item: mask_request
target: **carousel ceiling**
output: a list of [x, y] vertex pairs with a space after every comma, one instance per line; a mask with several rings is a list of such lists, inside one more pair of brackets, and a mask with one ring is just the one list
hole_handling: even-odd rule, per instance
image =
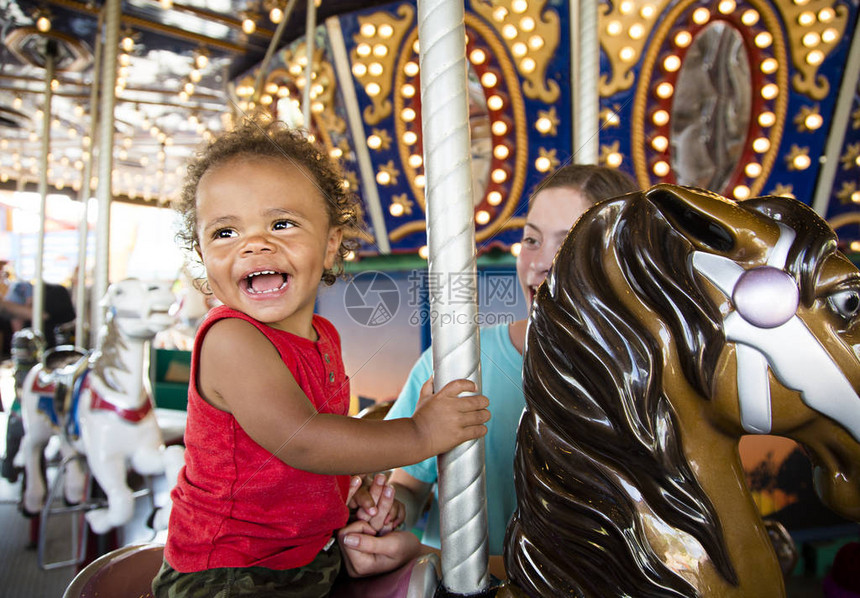
[[[860, 240], [860, 100], [857, 31], [858, 0], [622, 0], [600, 3], [595, 25], [599, 40], [599, 79], [589, 83], [599, 96], [599, 161], [627, 170], [645, 187], [661, 182], [691, 184], [739, 199], [762, 194], [787, 194], [812, 205], [833, 223], [845, 244]], [[274, 117], [301, 125], [306, 81], [306, 2], [282, 0], [125, 0], [122, 4], [117, 68], [113, 189], [116, 198], [165, 206], [175, 197], [187, 159], [200, 144], [247, 111], [263, 106]], [[366, 253], [416, 252], [426, 245], [416, 2], [317, 1], [308, 107], [312, 134], [345, 165], [346, 180], [364, 199], [371, 231]], [[466, 22], [476, 235], [480, 250], [515, 247], [529, 191], [553, 168], [578, 158], [571, 131], [574, 99], [571, 88], [572, 20], [567, 0], [467, 0]], [[91, 114], [98, 81], [95, 63], [102, 2], [97, 0], [1, 0], [3, 65], [0, 77], [0, 183], [7, 188], [35, 188], [41, 167], [46, 54], [57, 64], [52, 88], [48, 182], [52, 188], [77, 197], [91, 152]]]

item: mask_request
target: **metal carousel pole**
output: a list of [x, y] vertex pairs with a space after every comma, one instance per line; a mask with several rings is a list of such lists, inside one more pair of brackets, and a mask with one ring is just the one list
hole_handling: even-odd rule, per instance
[[32, 311], [31, 326], [37, 332], [43, 333], [44, 293], [43, 266], [48, 180], [52, 104], [53, 94], [52, 82], [54, 78], [55, 70], [56, 47], [54, 41], [48, 40], [44, 47], [45, 67], [45, 87], [42, 124], [41, 163], [38, 185], [40, 204], [39, 233], [37, 237], [37, 246], [35, 264], [35, 279], [33, 283]]
[[[437, 389], [457, 378], [468, 378], [481, 388], [479, 331], [477, 325], [477, 281], [474, 212], [472, 196], [471, 163], [464, 15], [464, 4], [447, 0], [420, 0], [418, 4], [418, 26], [420, 49], [422, 123], [424, 146], [431, 310], [436, 314], [431, 323], [434, 383]], [[483, 438], [465, 443], [439, 457], [439, 491], [443, 586], [449, 595], [479, 594], [489, 587], [484, 445]]]
[[599, 59], [598, 12], [596, 0], [572, 0], [570, 4], [571, 30], [571, 87], [573, 91], [572, 116], [573, 161], [582, 164], [597, 164], [599, 157]]
[[[87, 276], [88, 216], [89, 201], [92, 196], [92, 160], [96, 137], [98, 130], [98, 122], [95, 109], [99, 98], [99, 87], [102, 51], [103, 47], [101, 33], [105, 14], [100, 12], [97, 29], [98, 33], [95, 42], [93, 68], [93, 80], [91, 85], [90, 102], [90, 128], [89, 133], [90, 145], [89, 150], [91, 159], [84, 162], [79, 199], [82, 205], [81, 218], [78, 227], [78, 269], [76, 281], [75, 298], [76, 311], [75, 340], [75, 345], [84, 348], [93, 348], [95, 341], [94, 335], [90, 334], [90, 338], [85, 340], [85, 323], [92, 314], [86, 314], [87, 298], [86, 280]], [[96, 328], [90, 327], [91, 332]]]
[[96, 229], [96, 256], [94, 272], [93, 299], [91, 303], [91, 331], [99, 331], [104, 317], [97, 301], [106, 293], [109, 282], [110, 214], [112, 190], [113, 142], [117, 51], [119, 40], [119, 32], [121, 8], [120, 0], [106, 0], [104, 5], [105, 17], [104, 38], [101, 85], [99, 137], [98, 182], [97, 198], [98, 202], [98, 217]]
[[306, 19], [306, 54], [307, 62], [305, 68], [305, 84], [303, 90], [302, 108], [304, 125], [305, 129], [310, 133], [312, 129], [311, 118], [311, 95], [313, 68], [313, 57], [315, 49], [316, 13], [316, 6], [314, 0], [307, 0]]

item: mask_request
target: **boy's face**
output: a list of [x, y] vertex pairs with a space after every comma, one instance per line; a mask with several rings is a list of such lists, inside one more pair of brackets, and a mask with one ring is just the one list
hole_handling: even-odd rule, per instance
[[342, 236], [341, 229], [330, 227], [325, 201], [311, 176], [288, 160], [239, 157], [212, 169], [201, 178], [196, 197], [199, 246], [209, 283], [215, 296], [224, 304], [271, 326], [308, 338], [314, 338], [311, 322], [315, 299], [323, 270], [333, 265]]
[[566, 187], [544, 189], [537, 193], [532, 200], [523, 231], [523, 237], [516, 265], [518, 278], [527, 302], [531, 306], [537, 289], [546, 278], [554, 257], [570, 229], [576, 221], [592, 204], [579, 190]]

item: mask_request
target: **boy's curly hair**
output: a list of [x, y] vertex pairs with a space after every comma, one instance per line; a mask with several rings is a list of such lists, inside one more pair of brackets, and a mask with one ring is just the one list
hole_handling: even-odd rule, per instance
[[300, 167], [312, 177], [325, 203], [331, 226], [338, 226], [343, 228], [343, 238], [332, 268], [324, 271], [321, 281], [328, 285], [333, 284], [338, 276], [343, 273], [343, 261], [350, 252], [357, 250], [364, 223], [360, 204], [356, 196], [343, 187], [344, 177], [337, 163], [297, 131], [278, 121], [264, 122], [251, 118], [246, 118], [236, 127], [220, 136], [201, 150], [189, 164], [181, 193], [176, 208], [181, 216], [181, 225], [176, 237], [182, 246], [192, 254], [198, 253], [196, 194], [200, 181], [206, 172], [236, 157], [247, 156], [284, 160]]

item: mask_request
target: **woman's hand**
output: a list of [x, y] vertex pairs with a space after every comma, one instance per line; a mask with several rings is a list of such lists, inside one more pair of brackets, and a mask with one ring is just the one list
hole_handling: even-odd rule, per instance
[[377, 537], [374, 529], [367, 521], [357, 520], [339, 530], [337, 535], [347, 571], [351, 577], [365, 577], [391, 571], [432, 550], [420, 544], [416, 536], [410, 532], [396, 531]]

